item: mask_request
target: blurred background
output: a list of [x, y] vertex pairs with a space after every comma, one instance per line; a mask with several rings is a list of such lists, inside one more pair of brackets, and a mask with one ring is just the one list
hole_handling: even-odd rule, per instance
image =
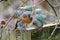
[[[53, 11], [49, 5], [48, 6], [48, 2], [47, 4], [45, 0], [9, 0], [7, 1], [1, 1], [0, 4], [0, 18], [2, 18], [3, 13], [4, 14], [8, 14], [8, 13], [12, 15], [14, 12], [15, 14], [16, 9], [18, 9], [18, 7], [27, 6], [31, 6], [35, 5], [37, 9], [38, 8], [41, 8], [44, 15], [45, 14], [46, 15], [48, 20], [43, 21], [46, 23], [44, 24], [56, 23], [54, 22], [58, 19], [55, 19], [55, 15]], [[48, 39], [48, 38], [51, 34], [55, 26], [50, 26], [52, 27], [48, 27], [41, 29], [43, 30], [31, 30], [31, 40], [60, 40], [60, 28], [57, 28], [57, 29], [53, 35], [51, 39]], [[60, 0], [48, 0], [53, 6], [55, 9], [57, 13], [59, 20], [60, 18]], [[20, 30], [16, 30], [16, 34], [18, 34], [17, 37], [18, 35], [17, 40], [21, 40], [19, 39], [20, 35]], [[21, 4], [20, 3], [19, 5], [19, 1], [25, 2]], [[1, 32], [2, 33], [0, 28], [0, 36], [1, 36]], [[60, 25], [57, 26], [60, 27]], [[11, 27], [6, 27], [9, 28]], [[0, 20], [1, 22], [1, 19]], [[12, 23], [12, 25], [13, 25], [13, 24]], [[14, 27], [13, 26], [13, 28], [14, 28]], [[0, 38], [1, 40], [1, 37]]]

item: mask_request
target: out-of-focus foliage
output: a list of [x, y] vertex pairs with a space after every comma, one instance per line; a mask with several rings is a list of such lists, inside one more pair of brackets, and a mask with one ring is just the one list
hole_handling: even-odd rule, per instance
[[40, 30], [33, 30], [32, 33], [32, 38], [31, 36], [32, 40], [60, 40], [60, 29], [57, 29], [55, 33], [54, 34], [51, 39], [48, 39], [48, 37], [49, 37], [51, 33], [54, 28], [55, 27], [52, 27], [48, 28], [43, 28], [43, 29], [39, 31]]

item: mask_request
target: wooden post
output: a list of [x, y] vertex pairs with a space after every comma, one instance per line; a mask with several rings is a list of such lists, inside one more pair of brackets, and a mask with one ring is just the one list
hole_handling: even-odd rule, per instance
[[16, 31], [15, 30], [11, 32], [10, 35], [10, 40], [16, 40]]
[[4, 29], [2, 29], [2, 33], [1, 40], [6, 40], [6, 30]]
[[9, 30], [3, 29], [2, 33], [2, 37], [1, 40], [16, 40], [16, 32], [14, 31], [10, 32]]
[[31, 31], [21, 30], [20, 29], [21, 35], [21, 40], [31, 40]]
[[2, 36], [2, 28], [0, 28], [0, 40], [1, 40]]
[[31, 40], [31, 32], [29, 31], [25, 31], [25, 32], [24, 36], [25, 40]]

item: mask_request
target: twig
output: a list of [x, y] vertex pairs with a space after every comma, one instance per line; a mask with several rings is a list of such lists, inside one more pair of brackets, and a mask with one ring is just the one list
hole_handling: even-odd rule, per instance
[[10, 21], [11, 21], [12, 17], [11, 17], [5, 25], [4, 28], [7, 26]]
[[[58, 16], [57, 13], [54, 8], [49, 2], [48, 0], [44, 0], [47, 2], [54, 12], [56, 17], [56, 19], [58, 19], [57, 23], [58, 22], [59, 22]], [[48, 38], [51, 38], [57, 28], [57, 24], [52, 32], [50, 37]]]

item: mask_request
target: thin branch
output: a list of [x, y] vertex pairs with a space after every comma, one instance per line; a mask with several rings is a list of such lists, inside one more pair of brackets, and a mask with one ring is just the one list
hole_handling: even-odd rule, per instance
[[54, 12], [56, 17], [58, 17], [57, 13], [54, 8], [49, 2], [48, 0], [44, 0], [47, 2]]
[[[47, 2], [54, 12], [56, 17], [56, 19], [58, 19], [57, 23], [58, 22], [59, 22], [58, 16], [57, 13], [54, 8], [49, 2], [48, 0], [44, 0]], [[51, 38], [57, 28], [57, 24], [52, 32], [50, 37], [48, 38]]]

